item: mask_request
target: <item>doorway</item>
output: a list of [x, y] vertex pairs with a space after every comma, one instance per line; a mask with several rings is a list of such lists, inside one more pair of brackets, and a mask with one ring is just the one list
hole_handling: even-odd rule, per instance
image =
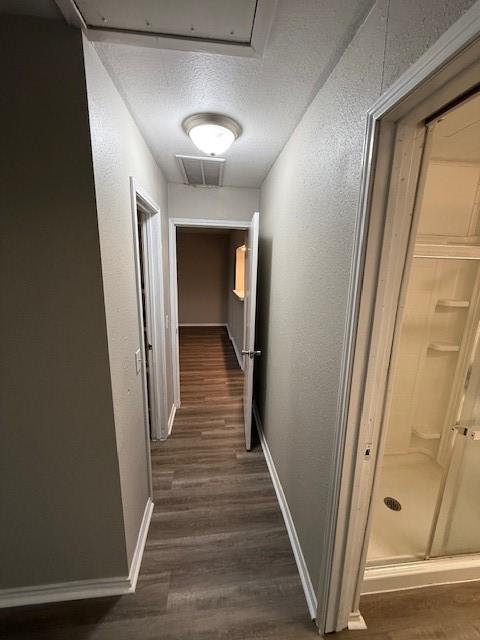
[[[317, 614], [325, 631], [366, 628], [359, 609], [362, 594], [480, 578], [480, 550], [460, 552], [454, 557], [444, 544], [448, 536], [445, 516], [452, 505], [450, 488], [461, 479], [449, 456], [458, 430], [447, 430], [466, 417], [459, 413], [463, 374], [472, 366], [470, 375], [474, 386], [476, 278], [475, 216], [470, 212], [469, 222], [462, 236], [447, 225], [459, 217], [440, 213], [442, 206], [451, 212], [452, 187], [446, 190], [430, 207], [430, 214], [422, 216], [423, 194], [431, 189], [432, 178], [443, 188], [446, 179], [439, 174], [453, 166], [433, 138], [459, 114], [459, 106], [472, 100], [478, 88], [480, 42], [478, 21], [457, 25], [379, 99], [367, 114], [367, 136], [351, 290], [339, 418], [339, 466], [336, 527], [332, 535], [331, 562], [328, 577], [328, 598]], [[433, 228], [431, 222], [444, 216], [445, 231]], [[401, 517], [410, 528], [395, 539]], [[390, 419], [402, 426], [388, 436]], [[390, 519], [388, 523], [375, 520], [375, 513]], [[452, 424], [449, 415], [455, 414], [455, 401], [458, 416]], [[391, 528], [389, 540], [382, 528]], [[436, 545], [442, 536], [443, 551]], [[465, 447], [456, 439], [458, 451]], [[465, 187], [456, 190], [465, 197]], [[452, 470], [449, 482], [445, 471]], [[438, 241], [442, 233], [448, 240]], [[462, 406], [468, 405], [467, 393]]]
[[147, 251], [145, 227], [146, 225], [146, 213], [138, 203], [137, 206], [138, 255], [142, 320], [142, 324], [144, 351], [144, 363], [146, 383], [148, 430], [150, 439], [154, 439], [154, 435], [152, 425], [152, 421], [154, 424], [153, 407], [153, 387], [152, 354], [153, 346], [151, 340], [151, 307], [149, 291], [148, 273]]
[[145, 191], [136, 182], [132, 176], [130, 180], [134, 253], [136, 273], [138, 319], [140, 331], [139, 340], [140, 348], [135, 355], [137, 373], [142, 375], [144, 393], [145, 427], [147, 438], [148, 457], [150, 458], [149, 440], [162, 440], [167, 437], [168, 429], [166, 382], [167, 377], [166, 368], [165, 312], [163, 278], [163, 265], [160, 209]]
[[426, 124], [426, 134], [412, 228], [412, 252], [406, 262], [401, 294], [403, 302], [394, 337], [397, 348], [390, 367], [389, 380], [390, 389], [384, 418], [385, 440], [372, 507], [372, 519], [363, 592], [378, 590], [380, 585], [373, 568], [384, 567], [381, 584], [384, 589], [389, 588], [386, 567], [391, 566], [391, 586], [398, 584], [394, 565], [426, 561], [433, 558], [480, 553], [480, 503], [476, 494], [480, 479], [480, 420], [478, 401], [480, 374], [479, 334], [480, 330], [480, 94], [476, 93], [436, 116]]
[[[176, 407], [181, 407], [180, 350], [180, 337], [196, 326], [201, 325], [205, 328], [221, 327], [228, 337], [243, 374], [243, 387], [242, 396], [245, 445], [247, 450], [251, 449], [253, 376], [254, 358], [261, 353], [255, 349], [255, 323], [259, 213], [254, 213], [251, 220], [238, 222], [226, 220], [170, 219], [169, 240], [171, 309], [172, 313], [172, 358], [174, 385], [174, 398]], [[230, 306], [233, 299], [235, 307], [234, 320], [226, 322], [226, 316], [222, 315], [222, 284], [218, 295], [203, 286], [201, 282], [193, 280], [204, 272], [203, 279], [219, 279], [227, 277], [224, 302]], [[225, 264], [212, 265], [213, 273], [208, 274], [205, 270], [213, 255], [212, 249], [201, 251], [199, 244], [223, 237], [227, 253]], [[186, 299], [179, 299], [180, 286], [191, 293]], [[190, 248], [182, 249], [185, 242], [190, 243]], [[183, 256], [181, 269], [178, 261]], [[208, 359], [208, 347], [204, 357]], [[188, 275], [186, 265], [188, 261]]]

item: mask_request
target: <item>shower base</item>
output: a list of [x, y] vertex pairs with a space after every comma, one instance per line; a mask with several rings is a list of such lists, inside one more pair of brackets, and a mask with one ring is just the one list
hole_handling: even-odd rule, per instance
[[[402, 455], [384, 455], [379, 485], [374, 500], [373, 522], [367, 557], [367, 567], [415, 561], [424, 558], [431, 528], [433, 515], [442, 473], [440, 466], [430, 457], [420, 452]], [[400, 504], [400, 510], [390, 508], [384, 503], [385, 498], [392, 498]]]
[[[441, 467], [428, 456], [420, 453], [412, 453], [404, 455], [385, 455], [378, 489], [374, 501], [373, 523], [367, 558], [367, 564], [361, 589], [362, 594], [375, 593], [459, 582], [480, 580], [480, 554], [443, 557], [424, 560], [438, 491], [441, 479]], [[400, 504], [400, 509], [395, 510], [385, 505], [384, 498], [392, 498]]]

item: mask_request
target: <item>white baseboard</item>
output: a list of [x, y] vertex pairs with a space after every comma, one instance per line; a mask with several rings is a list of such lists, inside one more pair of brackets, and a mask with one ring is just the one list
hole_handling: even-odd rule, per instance
[[0, 590], [0, 608], [12, 607], [90, 598], [124, 595], [132, 592], [128, 577], [75, 581], [9, 589]]
[[225, 324], [227, 330], [228, 336], [232, 344], [237, 360], [241, 370], [243, 371], [244, 369], [243, 361], [243, 357], [240, 353], [231, 333], [230, 329], [229, 324]]
[[296, 562], [310, 615], [312, 620], [316, 618], [317, 600], [296, 531], [294, 524], [282, 486], [278, 475], [264, 434], [262, 425], [256, 404], [254, 402], [253, 407], [253, 414], [257, 427], [262, 447], [275, 491], [284, 520]]
[[149, 497], [146, 505], [133, 557], [129, 575], [125, 576], [90, 580], [72, 581], [67, 582], [0, 590], [0, 608], [38, 604], [92, 598], [116, 596], [129, 594], [135, 591], [153, 508], [153, 503]]
[[179, 323], [178, 326], [181, 327], [227, 327], [226, 323]]
[[173, 426], [177, 408], [177, 405], [174, 403], [172, 406], [168, 421], [168, 436], [170, 436], [172, 431]]
[[368, 628], [363, 617], [359, 611], [349, 613], [348, 626], [348, 630], [364, 630]]
[[401, 590], [461, 582], [480, 581], [480, 555], [469, 555], [467, 556], [449, 557], [390, 565], [379, 567], [366, 567], [361, 590], [362, 595], [367, 594]]
[[149, 528], [154, 507], [154, 504], [151, 498], [148, 498], [145, 508], [136, 544], [128, 578], [130, 585], [130, 593], [135, 591], [144, 551], [146, 541], [148, 534]]

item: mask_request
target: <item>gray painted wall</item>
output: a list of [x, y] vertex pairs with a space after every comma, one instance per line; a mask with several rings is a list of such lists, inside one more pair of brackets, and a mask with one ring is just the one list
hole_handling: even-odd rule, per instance
[[[140, 329], [138, 315], [130, 191], [130, 175], [134, 178], [160, 208], [162, 224], [162, 242], [164, 257], [165, 314], [169, 315], [167, 188], [164, 178], [131, 116], [91, 43], [84, 39], [85, 62], [96, 196], [102, 265], [113, 399], [128, 558], [131, 562], [145, 506], [149, 495], [142, 380], [136, 372], [134, 353], [140, 346]], [[167, 401], [169, 410], [173, 403], [170, 334], [167, 330]]]
[[80, 33], [58, 22], [32, 18], [2, 17], [0, 30], [3, 94], [0, 109], [2, 125], [2, 184], [0, 268], [2, 299], [0, 318], [2, 334], [0, 401], [0, 510], [1, 588], [5, 588], [127, 575], [127, 564], [107, 344], [102, 278], [81, 38]]
[[322, 571], [323, 538], [329, 523], [327, 508], [333, 472], [333, 447], [353, 234], [359, 191], [361, 162], [367, 110], [384, 90], [436, 40], [472, 4], [474, 0], [378, 0], [330, 76], [316, 96], [270, 171], [261, 189], [260, 244], [257, 344], [263, 352], [257, 363], [256, 397], [266, 436], [295, 524], [313, 583], [317, 584]]
[[197, 187], [180, 184], [168, 183], [168, 216], [174, 218], [226, 219], [243, 221], [250, 220], [254, 212], [258, 211], [260, 191], [258, 189], [230, 187], [215, 188]]
[[178, 312], [179, 324], [226, 324], [228, 317], [228, 287], [229, 265], [228, 259], [229, 239], [228, 234], [190, 232], [179, 230], [177, 234], [177, 266], [178, 288]]

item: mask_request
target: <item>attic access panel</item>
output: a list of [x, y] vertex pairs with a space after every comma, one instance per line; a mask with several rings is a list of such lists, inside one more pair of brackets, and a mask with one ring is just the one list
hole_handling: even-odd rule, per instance
[[174, 0], [137, 0], [119, 3], [118, 0], [76, 0], [77, 5], [87, 25], [95, 27], [103, 27], [169, 35], [246, 43], [250, 41], [257, 0]]
[[229, 55], [256, 56], [262, 53], [273, 18], [277, 0], [174, 0], [125, 0], [121, 3], [116, 0], [56, 0], [67, 22], [83, 29], [90, 40], [122, 43], [161, 48], [169, 48], [193, 51], [203, 51]]

